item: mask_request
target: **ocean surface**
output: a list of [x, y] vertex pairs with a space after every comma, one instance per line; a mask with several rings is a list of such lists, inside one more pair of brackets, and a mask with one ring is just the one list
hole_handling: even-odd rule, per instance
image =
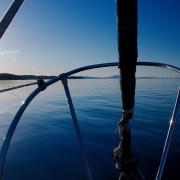
[[[61, 82], [58, 82], [39, 94], [32, 102], [23, 115], [14, 135], [9, 149], [4, 172], [4, 180], [86, 180], [86, 175], [82, 165], [79, 147]], [[96, 180], [116, 180], [119, 174], [115, 167], [112, 154], [112, 150], [118, 143], [118, 137], [115, 131], [120, 115], [120, 109], [121, 103], [120, 98], [119, 79], [91, 79], [85, 80], [69, 80], [69, 86], [77, 115], [94, 178]], [[176, 97], [180, 79], [171, 78], [167, 79], [163, 78], [153, 78], [148, 79], [137, 79], [136, 102], [135, 115], [130, 124], [132, 128], [132, 148], [134, 153], [138, 157], [139, 163], [138, 165], [147, 180], [153, 180], [157, 172], [168, 127], [170, 118], [172, 113]], [[0, 144], [2, 145], [3, 137], [7, 131], [9, 125], [22, 102], [36, 86], [33, 86], [0, 94]], [[180, 175], [179, 171], [180, 163], [180, 119], [178, 119], [176, 125], [165, 168], [163, 179], [180, 180]], [[10, 87], [29, 82], [30, 81], [0, 81], [0, 89]]]

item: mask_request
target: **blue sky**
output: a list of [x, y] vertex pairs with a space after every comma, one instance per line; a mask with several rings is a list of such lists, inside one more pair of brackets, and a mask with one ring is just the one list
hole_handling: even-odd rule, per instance
[[[0, 72], [6, 72], [18, 74], [57, 74], [82, 66], [98, 63], [118, 61], [116, 21], [115, 2], [114, 0], [32, 0], [25, 0], [24, 4], [16, 16], [3, 37], [0, 42]], [[139, 54], [138, 61], [155, 61], [180, 66], [180, 1], [178, 0], [139, 0], [138, 10], [139, 14], [139, 22], [138, 27], [139, 31], [138, 38], [138, 46]], [[2, 17], [12, 0], [0, 0], [0, 16]]]

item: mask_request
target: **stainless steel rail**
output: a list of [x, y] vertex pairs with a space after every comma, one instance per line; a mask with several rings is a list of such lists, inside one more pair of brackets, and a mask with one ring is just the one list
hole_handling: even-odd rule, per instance
[[66, 96], [70, 111], [73, 123], [77, 137], [79, 143], [82, 159], [83, 164], [84, 162], [84, 167], [87, 175], [87, 179], [92, 180], [93, 180], [92, 172], [90, 167], [88, 159], [86, 153], [83, 139], [81, 133], [77, 118], [74, 107], [71, 96], [68, 85], [68, 83], [67, 79], [63, 79], [62, 82]]
[[0, 157], [0, 180], [2, 180], [3, 175], [3, 171], [6, 157], [9, 146], [13, 135], [17, 125], [22, 115], [27, 107], [37, 94], [39, 94], [40, 90], [38, 87], [37, 89], [32, 92], [22, 104], [15, 116], [13, 120], [10, 125], [8, 130], [7, 133], [3, 139], [3, 143], [1, 148]]
[[156, 180], [161, 180], [163, 173], [163, 171], [167, 157], [169, 150], [170, 145], [172, 138], [175, 126], [176, 121], [180, 115], [180, 87], [178, 93], [178, 95], [177, 96], [175, 105], [172, 116], [169, 123], [169, 127], [165, 142], [165, 145], [164, 146], [162, 155], [160, 163], [156, 177]]
[[[38, 94], [49, 86], [55, 83], [60, 80], [62, 80], [76, 73], [87, 70], [99, 68], [115, 66], [118, 66], [118, 63], [116, 62], [112, 63], [108, 63], [92, 65], [83, 67], [76, 69], [73, 70], [66, 73], [61, 74], [58, 76], [46, 82], [39, 84], [39, 87], [34, 90], [27, 98], [22, 104], [16, 114], [10, 125], [6, 135], [5, 135], [3, 143], [1, 148], [0, 155], [0, 180], [2, 180], [3, 176], [3, 172], [6, 158], [9, 146], [13, 135], [19, 121], [24, 112], [30, 103]], [[142, 66], [149, 66], [160, 67], [164, 68], [180, 73], [180, 68], [166, 64], [161, 63], [149, 62], [137, 62], [137, 65]]]

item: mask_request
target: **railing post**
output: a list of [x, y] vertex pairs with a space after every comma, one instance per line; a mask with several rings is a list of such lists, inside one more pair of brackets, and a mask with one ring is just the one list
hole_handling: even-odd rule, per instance
[[172, 137], [174, 130], [177, 117], [178, 118], [180, 111], [180, 88], [179, 88], [177, 97], [172, 116], [169, 123], [169, 127], [165, 142], [162, 155], [160, 163], [156, 177], [156, 180], [161, 180], [161, 179], [163, 172], [164, 168], [168, 153], [170, 145], [172, 138]]
[[91, 170], [87, 156], [85, 150], [85, 148], [83, 140], [80, 129], [77, 118], [74, 107], [71, 96], [68, 85], [67, 79], [63, 79], [62, 82], [65, 92], [66, 96], [70, 111], [73, 123], [77, 137], [79, 143], [82, 159], [84, 166], [86, 172], [89, 180], [93, 180], [93, 178]]
[[38, 88], [36, 89], [27, 97], [25, 101], [22, 102], [21, 106], [17, 112], [9, 127], [7, 132], [3, 139], [3, 143], [0, 151], [0, 180], [4, 179], [3, 178], [3, 172], [5, 164], [5, 162], [6, 158], [10, 143], [16, 128], [21, 117], [26, 109], [30, 103], [36, 96], [37, 95], [38, 95], [41, 90], [42, 89]]

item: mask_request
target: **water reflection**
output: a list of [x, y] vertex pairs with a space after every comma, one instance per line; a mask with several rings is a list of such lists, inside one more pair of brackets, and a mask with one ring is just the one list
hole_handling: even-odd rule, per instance
[[[19, 123], [11, 144], [8, 155], [5, 172], [5, 180], [14, 180], [14, 177], [19, 180], [41, 179], [45, 180], [54, 179], [84, 179], [85, 177], [80, 159], [79, 149], [69, 113], [66, 101], [61, 83], [57, 83], [43, 92], [32, 102]], [[112, 154], [112, 150], [116, 142], [114, 131], [119, 118], [120, 106], [119, 84], [116, 79], [109, 80], [71, 80], [69, 84], [76, 110], [85, 141], [88, 154], [95, 179], [114, 179], [118, 176], [114, 166]], [[132, 138], [133, 148], [138, 157], [140, 167], [146, 176], [151, 180], [154, 176], [158, 167], [168, 123], [176, 96], [177, 89], [178, 85], [177, 80], [160, 80], [154, 79], [150, 80], [142, 79], [137, 80], [137, 92], [135, 117], [132, 121]], [[7, 128], [20, 104], [25, 98], [35, 87], [28, 87], [22, 89], [0, 95], [0, 111], [1, 115], [0, 128], [1, 137], [6, 132]], [[166, 174], [170, 177], [178, 177], [177, 168], [179, 150], [180, 126], [178, 122], [175, 132], [175, 136], [167, 164], [168, 170]], [[8, 86], [8, 83], [3, 82], [0, 87]], [[176, 167], [171, 163], [176, 160]], [[23, 82], [17, 81], [16, 85]]]

